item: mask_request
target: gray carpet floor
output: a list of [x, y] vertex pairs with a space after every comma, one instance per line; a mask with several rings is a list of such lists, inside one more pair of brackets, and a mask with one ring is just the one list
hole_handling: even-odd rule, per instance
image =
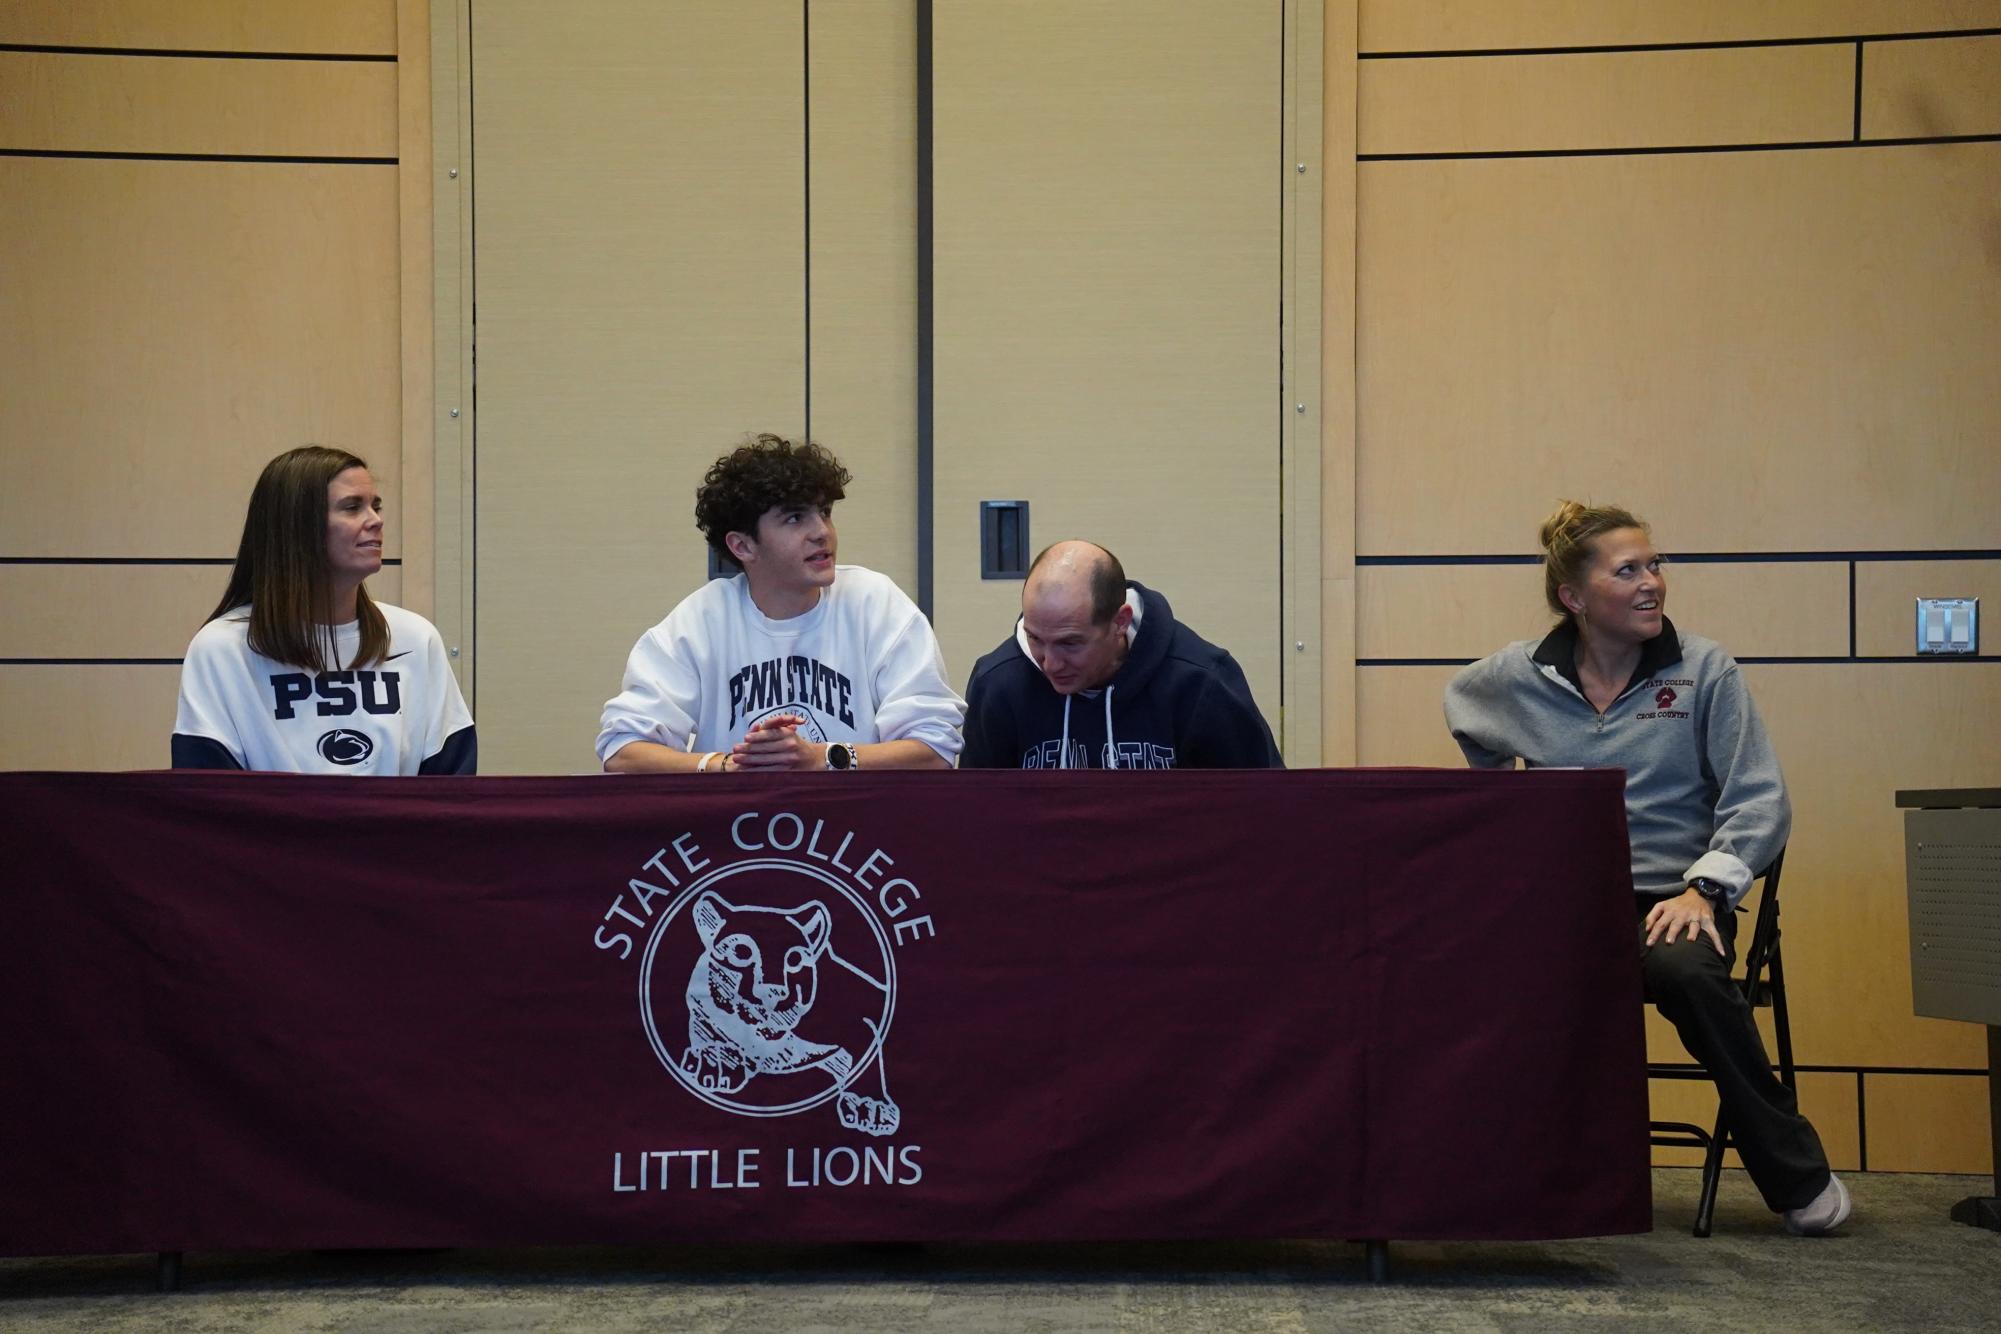
[[1690, 1237], [1698, 1179], [1691, 1170], [1656, 1171], [1656, 1229], [1650, 1236], [1558, 1243], [1403, 1244], [1393, 1247], [1391, 1282], [1369, 1284], [1360, 1246], [1320, 1242], [934, 1246], [890, 1251], [848, 1247], [477, 1251], [376, 1255], [236, 1253], [188, 1256], [183, 1292], [155, 1294], [151, 1257], [0, 1260], [0, 1328], [9, 1331], [362, 1331], [691, 1330], [773, 1334], [777, 1331], [1367, 1330], [1508, 1331], [2001, 1330], [2001, 1235], [1950, 1223], [1946, 1210], [1960, 1197], [1993, 1189], [1989, 1178], [1882, 1174], [1849, 1176], [1858, 1216], [1839, 1236], [1808, 1240], [1785, 1236], [1739, 1172], [1726, 1174], [1714, 1236]]

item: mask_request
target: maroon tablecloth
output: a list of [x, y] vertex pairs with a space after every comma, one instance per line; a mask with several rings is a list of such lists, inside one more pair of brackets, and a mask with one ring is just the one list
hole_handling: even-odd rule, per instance
[[1643, 1038], [1621, 786], [1617, 772], [1317, 771], [351, 780], [238, 774], [0, 774], [0, 1069], [0, 1253], [763, 1240], [1248, 1237], [1521, 1238], [1645, 1231], [1650, 1223]]

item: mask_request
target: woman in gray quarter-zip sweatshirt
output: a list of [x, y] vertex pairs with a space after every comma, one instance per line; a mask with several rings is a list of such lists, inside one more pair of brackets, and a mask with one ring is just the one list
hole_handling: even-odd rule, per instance
[[1666, 580], [1645, 524], [1624, 509], [1563, 503], [1542, 528], [1546, 598], [1560, 623], [1539, 640], [1523, 640], [1462, 670], [1446, 689], [1446, 724], [1474, 767], [1617, 767], [1627, 772], [1626, 800], [1640, 945], [1649, 996], [1676, 1026], [1688, 1050], [1715, 1078], [1740, 1155], [1766, 1202], [1794, 1232], [1820, 1234], [1846, 1220], [1850, 1201], [1793, 1092], [1774, 1076], [1748, 1004], [1730, 975], [1735, 909], [1759, 874], [1786, 845], [1791, 810], [1777, 758], [1735, 660], [1715, 642], [1679, 632], [1665, 616]]

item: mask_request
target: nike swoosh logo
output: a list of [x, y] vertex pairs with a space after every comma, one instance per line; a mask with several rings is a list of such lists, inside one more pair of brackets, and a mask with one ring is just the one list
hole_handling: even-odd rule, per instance
[[394, 661], [399, 658], [408, 655], [410, 651], [403, 651], [405, 652], [390, 655], [384, 660], [385, 662]]

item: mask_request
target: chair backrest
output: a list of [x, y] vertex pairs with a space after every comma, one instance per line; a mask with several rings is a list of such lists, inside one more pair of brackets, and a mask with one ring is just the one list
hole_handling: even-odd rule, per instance
[[1759, 877], [1763, 882], [1763, 891], [1750, 942], [1743, 955], [1744, 971], [1740, 983], [1747, 1001], [1754, 1006], [1769, 1006], [1773, 1004], [1773, 965], [1779, 944], [1779, 890], [1785, 852], [1783, 847]]

